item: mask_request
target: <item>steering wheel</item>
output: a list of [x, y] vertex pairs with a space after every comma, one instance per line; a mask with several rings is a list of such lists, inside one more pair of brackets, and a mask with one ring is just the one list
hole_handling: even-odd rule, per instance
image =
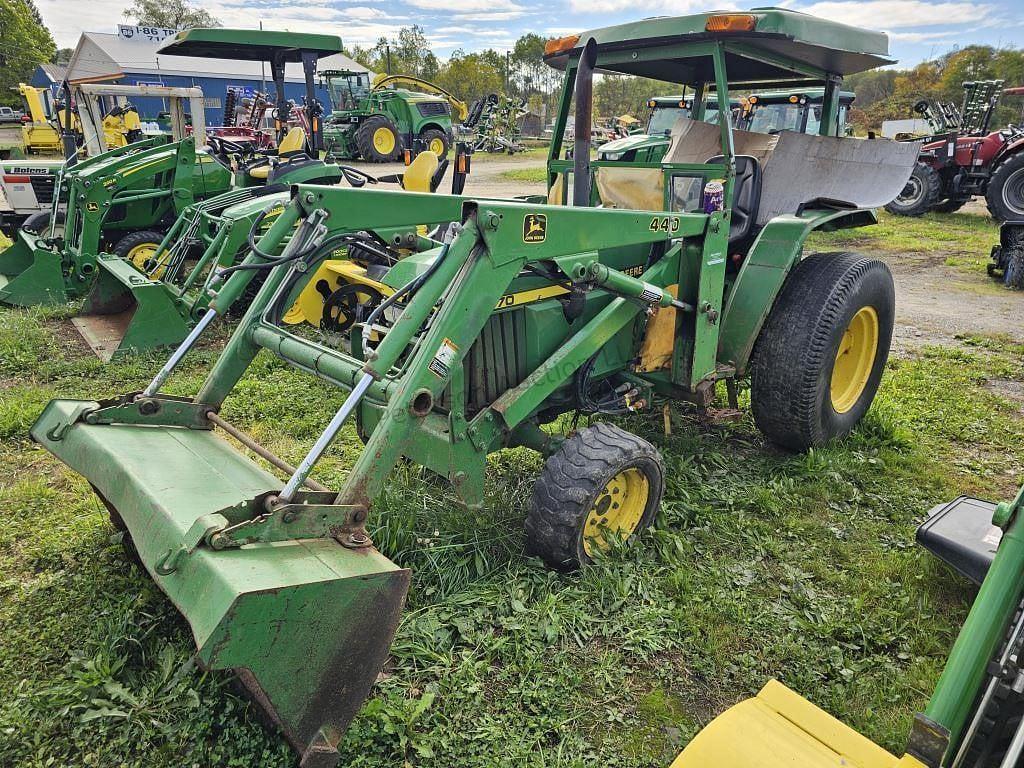
[[353, 187], [358, 188], [362, 187], [367, 183], [375, 184], [379, 183], [379, 179], [356, 167], [344, 165], [337, 166], [348, 183]]

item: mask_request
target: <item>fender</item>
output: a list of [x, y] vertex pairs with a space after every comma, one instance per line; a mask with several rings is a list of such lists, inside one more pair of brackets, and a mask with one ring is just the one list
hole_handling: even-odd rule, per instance
[[991, 160], [991, 164], [993, 167], [1002, 162], [1010, 156], [1016, 154], [1024, 149], [1024, 135], [1018, 135], [1006, 142], [1000, 147]]
[[737, 377], [746, 373], [753, 346], [781, 288], [789, 272], [800, 259], [807, 236], [816, 229], [827, 231], [877, 224], [877, 215], [873, 209], [808, 209], [797, 215], [784, 215], [773, 218], [764, 226], [751, 248], [732, 285], [723, 312], [718, 359], [734, 366]]

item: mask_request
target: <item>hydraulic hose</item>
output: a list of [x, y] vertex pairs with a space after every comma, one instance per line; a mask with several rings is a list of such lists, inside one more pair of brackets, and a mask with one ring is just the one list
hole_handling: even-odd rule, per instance
[[364, 324], [368, 326], [372, 326], [384, 310], [393, 305], [402, 297], [413, 294], [436, 272], [447, 255], [450, 245], [445, 243], [437, 257], [425, 271], [410, 281], [388, 297], [375, 308], [367, 318]]

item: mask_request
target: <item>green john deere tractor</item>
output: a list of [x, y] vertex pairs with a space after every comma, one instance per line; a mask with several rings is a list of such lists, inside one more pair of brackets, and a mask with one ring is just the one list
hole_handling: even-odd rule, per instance
[[[546, 425], [572, 411], [609, 418], [675, 400], [708, 406], [722, 381], [734, 405], [737, 379], [750, 376], [754, 419], [769, 440], [794, 451], [820, 445], [853, 430], [872, 402], [887, 359], [895, 312], [892, 279], [884, 263], [851, 253], [803, 254], [809, 233], [873, 224], [873, 209], [901, 190], [916, 159], [916, 146], [835, 136], [842, 76], [890, 64], [886, 36], [783, 9], [646, 19], [549, 42], [545, 60], [565, 76], [548, 166], [549, 197], [509, 200], [298, 184], [268, 229], [251, 228], [253, 243], [243, 262], [220, 271], [203, 316], [146, 387], [102, 401], [52, 400], [32, 428], [32, 438], [87, 478], [133, 543], [144, 567], [190, 623], [205, 669], [232, 669], [310, 767], [335, 765], [338, 741], [379, 673], [399, 620], [410, 573], [373, 547], [375, 503], [399, 461], [413, 460], [449, 481], [456, 497], [469, 508], [482, 506], [489, 454], [520, 445], [546, 457], [525, 523], [527, 548], [553, 568], [587, 565], [615, 539], [631, 539], [654, 522], [665, 490], [665, 467], [655, 446], [606, 419], [566, 436]], [[348, 393], [302, 461], [293, 467], [222, 418], [221, 407], [261, 350]], [[653, 78], [695, 88], [693, 119], [681, 122], [662, 163], [595, 162], [590, 151], [595, 71]], [[720, 96], [764, 82], [826, 87], [819, 135], [753, 133], [703, 122], [710, 85]], [[258, 277], [263, 283], [195, 396], [172, 396], [161, 391], [199, 337], [240, 300]], [[598, 186], [624, 171], [656, 175], [663, 195], [652, 208], [597, 208]], [[311, 475], [350, 418], [365, 444], [341, 489], [328, 489]], [[409, 253], [346, 247], [362, 233], [409, 227], [422, 239]], [[297, 305], [305, 316], [323, 314], [329, 302], [335, 329], [328, 335], [289, 321]], [[571, 109], [576, 122], [573, 158], [562, 161], [561, 141]], [[243, 443], [273, 469], [241, 455], [217, 430]]]
[[[52, 210], [26, 220], [11, 247], [0, 253], [0, 302], [22, 306], [60, 304], [86, 293], [96, 276], [99, 254], [107, 253], [141, 266], [150, 258], [180, 213], [194, 204], [234, 190], [259, 188], [276, 181], [282, 159], [287, 161], [291, 181], [321, 179], [321, 167], [309, 162], [300, 173], [300, 160], [312, 161], [320, 145], [320, 119], [313, 95], [316, 59], [342, 50], [339, 37], [263, 31], [194, 28], [177, 34], [159, 49], [166, 54], [269, 62], [278, 93], [277, 120], [279, 151], [283, 154], [256, 152], [251, 147], [206, 134], [201, 90], [197, 88], [166, 88], [172, 111], [172, 137], [161, 136], [114, 149], [63, 169], [56, 180]], [[306, 74], [307, 100], [311, 114], [311, 136], [286, 142], [290, 104], [284, 97], [284, 69], [287, 62], [302, 62]], [[186, 128], [185, 101], [189, 101], [190, 131]]]
[[[468, 113], [466, 105], [441, 87], [418, 78], [398, 75], [378, 75], [371, 84], [370, 73], [345, 70], [321, 72], [332, 101], [333, 110], [324, 122], [325, 150], [336, 159], [361, 159], [376, 163], [399, 160], [406, 149], [415, 155], [424, 150], [431, 150], [440, 158], [445, 158], [453, 142], [452, 114], [459, 120], [465, 120]], [[417, 90], [396, 87], [401, 84], [409, 85]]]

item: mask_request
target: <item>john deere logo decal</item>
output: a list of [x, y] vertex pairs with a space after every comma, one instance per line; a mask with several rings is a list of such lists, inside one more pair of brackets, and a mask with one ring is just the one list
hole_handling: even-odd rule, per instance
[[98, 203], [94, 202], [88, 202], [86, 206], [88, 212], [94, 212], [98, 210]]
[[546, 237], [546, 230], [547, 222], [546, 215], [542, 214], [528, 214], [524, 217], [523, 232], [523, 239], [525, 243], [541, 243], [545, 241]]

